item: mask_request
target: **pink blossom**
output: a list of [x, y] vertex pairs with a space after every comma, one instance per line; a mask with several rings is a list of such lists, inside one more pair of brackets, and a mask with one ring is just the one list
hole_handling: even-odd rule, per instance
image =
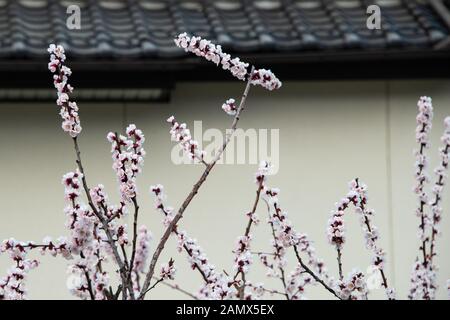
[[275, 76], [271, 70], [261, 69], [254, 71], [251, 77], [251, 83], [254, 85], [259, 85], [268, 90], [274, 90], [279, 89], [282, 85], [282, 84], [279, 79]]
[[146, 154], [143, 145], [145, 138], [141, 130], [137, 129], [134, 124], [130, 124], [126, 129], [126, 136], [120, 135], [110, 132], [107, 136], [108, 141], [112, 144], [111, 153], [112, 151], [113, 169], [116, 173], [119, 184], [119, 190], [122, 201], [129, 202], [137, 196], [136, 176], [142, 171], [142, 167], [144, 162], [144, 158]]
[[64, 65], [66, 57], [63, 46], [51, 44], [48, 49], [50, 56], [50, 61], [48, 67], [51, 73], [54, 73], [54, 85], [57, 91], [57, 105], [61, 107], [60, 112], [61, 117], [63, 120], [62, 127], [65, 132], [68, 132], [71, 137], [75, 138], [82, 130], [78, 113], [78, 107], [76, 103], [71, 101], [69, 95], [73, 91], [73, 87], [68, 83], [68, 79], [72, 73], [70, 69]]
[[300, 300], [305, 299], [305, 290], [307, 285], [314, 283], [313, 278], [308, 274], [305, 271], [300, 264], [297, 264], [296, 268], [291, 272], [286, 282], [286, 292], [290, 300]]
[[167, 263], [162, 265], [161, 267], [161, 271], [160, 275], [161, 279], [168, 280], [168, 279], [173, 280], [176, 272], [176, 268], [174, 266], [174, 261], [173, 259], [169, 259], [171, 260]]
[[[217, 65], [221, 65], [224, 70], [229, 70], [232, 74], [234, 76], [240, 80], [245, 80], [248, 74], [248, 70], [249, 64], [241, 61], [238, 57], [232, 58], [229, 54], [222, 52], [221, 46], [213, 44], [211, 41], [194, 36], [190, 37], [185, 33], [181, 33], [174, 41], [177, 46], [184, 49], [187, 52], [191, 52], [212, 62]], [[279, 89], [282, 84], [276, 76], [269, 70], [260, 69], [259, 70], [255, 70], [251, 76], [251, 83], [254, 85], [259, 85], [269, 90]], [[226, 108], [230, 110], [229, 115], [232, 112], [228, 105]]]
[[144, 272], [145, 265], [149, 255], [149, 247], [152, 236], [150, 232], [148, 231], [146, 226], [142, 225], [138, 230], [137, 241], [136, 253], [135, 257], [133, 270], [140, 273]]
[[340, 281], [339, 286], [340, 294], [343, 299], [352, 300], [367, 300], [368, 289], [367, 288], [364, 274], [360, 271], [354, 268], [348, 275], [344, 281]]
[[239, 272], [246, 274], [248, 272], [249, 268], [253, 261], [251, 252], [250, 251], [250, 243], [253, 236], [250, 235], [238, 237], [236, 245], [234, 252], [235, 256], [234, 263], [234, 269]]
[[200, 149], [197, 141], [193, 140], [189, 129], [187, 129], [187, 125], [184, 123], [179, 124], [176, 120], [174, 116], [172, 116], [167, 119], [167, 122], [171, 124], [170, 134], [171, 134], [172, 141], [177, 141], [183, 150], [191, 160], [196, 160], [204, 163], [205, 152]]
[[194, 37], [189, 37], [186, 33], [182, 33], [174, 40], [176, 45], [183, 49], [187, 52], [192, 52], [198, 56], [203, 57], [207, 60], [212, 62], [217, 65], [221, 65], [224, 70], [229, 70], [237, 79], [244, 80], [247, 74], [248, 63], [241, 62], [239, 58], [235, 58], [231, 59], [230, 55], [223, 52], [220, 45], [216, 45], [212, 43], [208, 40], [193, 36]]
[[222, 108], [228, 115], [232, 116], [236, 115], [237, 109], [237, 107], [235, 103], [235, 100], [231, 98], [232, 99], [228, 99], [222, 106]]
[[433, 111], [432, 101], [431, 98], [423, 96], [419, 100], [417, 104], [419, 113], [416, 118], [417, 122], [416, 135], [416, 140], [420, 147], [414, 153], [416, 157], [415, 170], [415, 181], [414, 192], [416, 193], [418, 200], [418, 206], [415, 213], [422, 219], [419, 228], [420, 232], [419, 236], [422, 241], [426, 241], [427, 237], [425, 231], [426, 227], [429, 223], [429, 217], [424, 208], [429, 201], [428, 196], [424, 190], [424, 185], [430, 181], [426, 171], [428, 167], [429, 158], [424, 151], [430, 147], [429, 139], [429, 135], [432, 127]]

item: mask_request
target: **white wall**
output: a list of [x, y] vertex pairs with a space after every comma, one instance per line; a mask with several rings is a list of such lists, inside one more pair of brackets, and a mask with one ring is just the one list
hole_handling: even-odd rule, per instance
[[[287, 82], [280, 91], [272, 93], [253, 87], [240, 124], [242, 128], [280, 129], [280, 167], [277, 175], [269, 179], [269, 184], [281, 188], [281, 203], [299, 231], [308, 233], [314, 241], [318, 254], [325, 259], [329, 268], [336, 274], [336, 253], [327, 243], [325, 232], [327, 220], [335, 202], [347, 192], [347, 182], [357, 176], [369, 186], [370, 204], [377, 212], [374, 221], [382, 233], [381, 244], [388, 253], [388, 281], [394, 284], [401, 299], [407, 295], [411, 265], [418, 251], [417, 227], [418, 221], [414, 214], [415, 199], [412, 190], [413, 157], [416, 104], [419, 95], [432, 95], [435, 109], [435, 119], [432, 136], [433, 146], [430, 152], [433, 168], [437, 161], [437, 150], [444, 115], [450, 114], [450, 81]], [[120, 130], [127, 123], [136, 123], [147, 136], [146, 148], [148, 152], [143, 173], [139, 180], [141, 212], [141, 221], [151, 228], [156, 242], [162, 234], [161, 216], [153, 208], [153, 199], [148, 192], [149, 185], [159, 183], [165, 185], [171, 206], [178, 207], [201, 173], [201, 167], [189, 165], [176, 166], [171, 163], [170, 154], [172, 147], [165, 119], [172, 114], [191, 125], [194, 120], [203, 120], [203, 128], [226, 128], [231, 121], [219, 107], [229, 97], [240, 97], [243, 83], [219, 84], [178, 84], [170, 104], [80, 104], [83, 130], [80, 140], [88, 181], [91, 185], [102, 182], [106, 187], [111, 198], [118, 199], [115, 178], [111, 168], [110, 147], [104, 136], [110, 130]], [[0, 105], [0, 201], [0, 238], [14, 237], [18, 239], [40, 241], [45, 235], [58, 236], [64, 234], [63, 191], [60, 181], [63, 174], [75, 168], [71, 139], [61, 131], [57, 107], [51, 103]], [[255, 192], [254, 175], [256, 165], [220, 165], [215, 169], [186, 212], [180, 226], [197, 238], [219, 270], [231, 270], [235, 238], [244, 232], [246, 219], [245, 214], [251, 207]], [[65, 285], [66, 262], [58, 259], [43, 257], [41, 266], [29, 275], [30, 298], [55, 299], [70, 298]], [[348, 240], [343, 252], [344, 271], [348, 272], [355, 266], [365, 271], [370, 260], [356, 216], [347, 215]], [[450, 194], [447, 187], [444, 197], [443, 237], [439, 239], [439, 298], [446, 298], [445, 282], [450, 276], [450, 250], [445, 245], [450, 243]], [[173, 239], [162, 256], [161, 263], [173, 256], [178, 267], [176, 283], [194, 292], [200, 285], [200, 275], [189, 269], [184, 255], [177, 253]], [[254, 232], [254, 250], [268, 250], [270, 238], [268, 227], [263, 223]], [[178, 293], [161, 286], [149, 294], [150, 298], [184, 298]], [[264, 278], [265, 270], [256, 262], [249, 279], [279, 286]], [[310, 290], [310, 298], [332, 298], [327, 292], [318, 287]], [[0, 270], [5, 270], [11, 263], [4, 254], [0, 259]], [[266, 213], [262, 205], [257, 211], [264, 222]], [[373, 293], [372, 298], [384, 297], [379, 289]], [[291, 259], [290, 270], [295, 262]]]

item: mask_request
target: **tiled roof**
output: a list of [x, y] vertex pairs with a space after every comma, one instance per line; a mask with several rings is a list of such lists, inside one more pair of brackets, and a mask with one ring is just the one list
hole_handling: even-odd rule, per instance
[[[216, 41], [228, 50], [236, 52], [257, 53], [261, 52], [292, 53], [312, 52], [323, 49], [335, 51], [353, 50], [357, 52], [375, 49], [387, 50], [400, 48], [429, 49], [450, 35], [449, 27], [442, 20], [439, 13], [426, 0], [191, 0], [81, 0], [73, 1], [51, 0], [0, 0], [0, 59], [15, 57], [43, 57], [50, 41], [64, 44], [72, 57], [87, 58], [110, 58], [155, 57], [165, 59], [183, 57], [184, 53], [173, 45], [174, 36], [182, 32], [197, 35]], [[382, 30], [368, 30], [366, 26], [366, 7], [372, 4], [380, 4], [382, 16]], [[69, 3], [81, 6], [81, 30], [69, 30], [66, 25], [67, 14], [66, 10]]]

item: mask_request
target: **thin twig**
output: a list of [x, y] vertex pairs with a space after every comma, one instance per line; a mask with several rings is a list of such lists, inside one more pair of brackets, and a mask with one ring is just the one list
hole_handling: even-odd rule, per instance
[[217, 153], [214, 159], [205, 169], [203, 173], [179, 209], [163, 235], [153, 255], [141, 292], [139, 299], [143, 299], [152, 279], [157, 261], [167, 241], [179, 220], [182, 218], [184, 212], [192, 200], [198, 192], [200, 188], [207, 178], [209, 174], [225, 150], [228, 144], [235, 132], [241, 113], [244, 109], [246, 98], [247, 98], [251, 83], [251, 77], [255, 68], [252, 67], [244, 93], [241, 99], [240, 104], [233, 121], [230, 132], [226, 137], [221, 148]]
[[163, 282], [163, 278], [159, 278], [156, 282], [143, 293], [144, 295], [150, 291], [154, 288], [157, 287], [155, 286], [161, 282]]
[[[194, 262], [194, 266], [193, 269], [197, 269], [205, 282], [208, 282], [208, 277], [196, 262]], [[186, 244], [183, 244], [183, 248], [190, 257], [193, 257], [193, 253], [192, 250], [190, 250]], [[167, 217], [169, 214], [169, 212], [168, 212], [163, 204], [160, 204], [160, 209]], [[179, 233], [176, 227], [175, 228], [172, 232], [176, 235], [177, 235], [178, 237]]]
[[[253, 225], [253, 217], [256, 211], [260, 197], [261, 192], [263, 187], [263, 181], [261, 181], [256, 192], [256, 196], [252, 209], [250, 213], [248, 213], [249, 217], [248, 223], [244, 233], [244, 237], [248, 237], [250, 233], [252, 225]], [[242, 268], [235, 273], [234, 280], [236, 280], [240, 273], [241, 275], [242, 281], [242, 285], [239, 289], [239, 296], [242, 301], [244, 299], [244, 295], [246, 283], [245, 271], [244, 273]]]
[[[366, 226], [369, 233], [372, 233], [372, 227], [370, 223], [370, 221], [367, 215], [366, 213], [365, 215], [366, 209], [366, 207], [364, 202], [362, 200], [360, 206], [363, 216], [364, 214], [364, 222]], [[382, 267], [380, 269], [379, 267], [380, 274], [382, 278], [382, 282], [385, 289], [389, 289], [388, 288], [387, 278]], [[359, 179], [357, 178], [355, 180], [358, 188], [359, 185]], [[389, 298], [390, 300], [392, 299], [390, 298]]]
[[139, 211], [139, 207], [136, 196], [135, 195], [132, 199], [132, 200], [135, 210], [134, 209], [133, 229], [132, 251], [129, 267], [128, 277], [128, 281], [131, 281], [131, 275], [133, 270], [135, 258], [136, 251], [137, 235], [137, 227]]
[[340, 248], [338, 246], [337, 249], [337, 257], [339, 273], [339, 277], [341, 281], [343, 280], [343, 276], [342, 259], [342, 252]]
[[259, 251], [252, 251], [249, 253], [256, 255], [269, 255], [273, 256], [277, 255], [275, 253], [271, 253]]
[[305, 271], [309, 274], [319, 283], [327, 290], [335, 296], [340, 300], [342, 300], [342, 299], [338, 294], [319, 277], [304, 263], [299, 254], [299, 253], [298, 249], [296, 245], [293, 246], [295, 254], [299, 263]]
[[[284, 294], [287, 300], [290, 300], [289, 295], [287, 289], [285, 271], [283, 267], [279, 263], [278, 270], [279, 270], [281, 275], [278, 277], [282, 283], [285, 292]], [[279, 251], [280, 246], [279, 246], [275, 231], [275, 229], [273, 223], [269, 222], [270, 228], [271, 226], [271, 232], [273, 239], [275, 247], [275, 251], [273, 254], [276, 259], [280, 256], [278, 251]], [[269, 221], [270, 221], [270, 216], [271, 216], [269, 203], [265, 200], [264, 200], [266, 204], [268, 212], [269, 217]]]
[[87, 287], [91, 300], [95, 300], [95, 296], [93, 292], [91, 278], [90, 280], [89, 273], [85, 270], [84, 269], [84, 274], [86, 278], [87, 282]]
[[[85, 267], [84, 269], [83, 267], [83, 271], [86, 279], [87, 285], [87, 289], [90, 296], [91, 300], [95, 300], [95, 296], [93, 292], [92, 283], [88, 272]], [[84, 252], [80, 252], [80, 256], [83, 260], [85, 257], [83, 253]]]
[[[198, 300], [198, 298], [193, 294], [181, 288], [176, 284], [171, 284], [167, 282], [163, 281], [162, 284], [168, 287], [178, 291], [190, 297], [195, 300]], [[154, 280], [158, 280], [158, 278], [154, 277], [153, 278]]]

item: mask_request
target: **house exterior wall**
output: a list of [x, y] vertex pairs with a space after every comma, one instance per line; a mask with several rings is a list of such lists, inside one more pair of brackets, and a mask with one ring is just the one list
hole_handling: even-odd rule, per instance
[[[406, 297], [412, 263], [418, 251], [417, 227], [418, 221], [414, 214], [415, 198], [412, 192], [415, 137], [416, 101], [420, 95], [432, 95], [435, 109], [435, 119], [432, 132], [431, 168], [437, 164], [437, 148], [443, 129], [442, 121], [445, 115], [450, 115], [450, 80], [415, 80], [411, 81], [298, 82], [286, 82], [281, 90], [270, 93], [259, 88], [252, 88], [245, 111], [239, 126], [245, 129], [279, 129], [279, 169], [277, 175], [269, 178], [268, 183], [281, 189], [280, 201], [298, 230], [307, 234], [314, 240], [318, 255], [323, 258], [331, 272], [337, 274], [336, 251], [326, 243], [326, 223], [336, 201], [346, 194], [349, 181], [357, 176], [369, 186], [370, 206], [376, 210], [374, 222], [380, 230], [382, 247], [388, 252], [387, 270], [388, 282], [395, 285], [400, 299]], [[115, 177], [111, 168], [110, 147], [105, 138], [108, 131], [120, 130], [128, 123], [134, 123], [145, 132], [147, 155], [143, 173], [139, 178], [141, 214], [140, 221], [148, 226], [153, 234], [152, 250], [163, 231], [160, 214], [153, 209], [153, 199], [148, 192], [150, 184], [164, 184], [170, 205], [178, 207], [202, 171], [201, 166], [172, 164], [171, 155], [173, 146], [165, 119], [172, 114], [192, 127], [195, 120], [202, 120], [203, 131], [210, 128], [225, 129], [232, 120], [219, 108], [226, 99], [240, 96], [244, 84], [235, 83], [178, 83], [169, 104], [106, 103], [102, 104], [80, 103], [83, 130], [79, 139], [90, 185], [104, 183], [111, 199], [117, 200]], [[14, 237], [18, 239], [39, 241], [47, 235], [54, 237], [65, 235], [63, 207], [63, 188], [60, 182], [63, 174], [76, 168], [71, 139], [59, 129], [60, 121], [56, 106], [51, 103], [34, 104], [0, 104], [0, 201], [0, 238]], [[188, 209], [179, 226], [196, 238], [219, 270], [231, 271], [235, 239], [244, 232], [246, 220], [245, 213], [251, 209], [256, 188], [253, 179], [257, 165], [252, 164], [218, 165]], [[51, 299], [70, 298], [66, 285], [66, 261], [43, 256], [41, 266], [30, 273], [29, 286], [30, 298]], [[371, 257], [364, 247], [364, 241], [357, 217], [352, 213], [346, 216], [347, 242], [343, 250], [344, 271], [348, 272], [355, 266], [366, 272]], [[440, 271], [438, 298], [446, 298], [445, 281], [450, 278], [450, 191], [447, 187], [444, 200], [443, 234], [438, 243]], [[185, 256], [176, 251], [176, 244], [173, 238], [167, 245], [160, 262], [166, 262], [171, 256], [175, 259], [178, 270], [175, 282], [193, 292], [200, 286], [200, 276], [190, 269]], [[263, 223], [254, 229], [253, 250], [268, 251], [270, 234], [265, 221], [266, 215], [265, 206], [261, 205], [257, 211]], [[264, 277], [265, 271], [256, 260], [248, 279], [279, 288], [279, 284]], [[184, 298], [178, 293], [161, 285], [150, 294], [150, 298]], [[325, 291], [317, 287], [310, 289], [309, 298], [333, 298]], [[0, 269], [3, 273], [11, 262], [6, 256], [0, 256]], [[374, 298], [384, 298], [382, 290], [374, 290]], [[288, 270], [292, 270], [294, 261], [291, 257]]]

